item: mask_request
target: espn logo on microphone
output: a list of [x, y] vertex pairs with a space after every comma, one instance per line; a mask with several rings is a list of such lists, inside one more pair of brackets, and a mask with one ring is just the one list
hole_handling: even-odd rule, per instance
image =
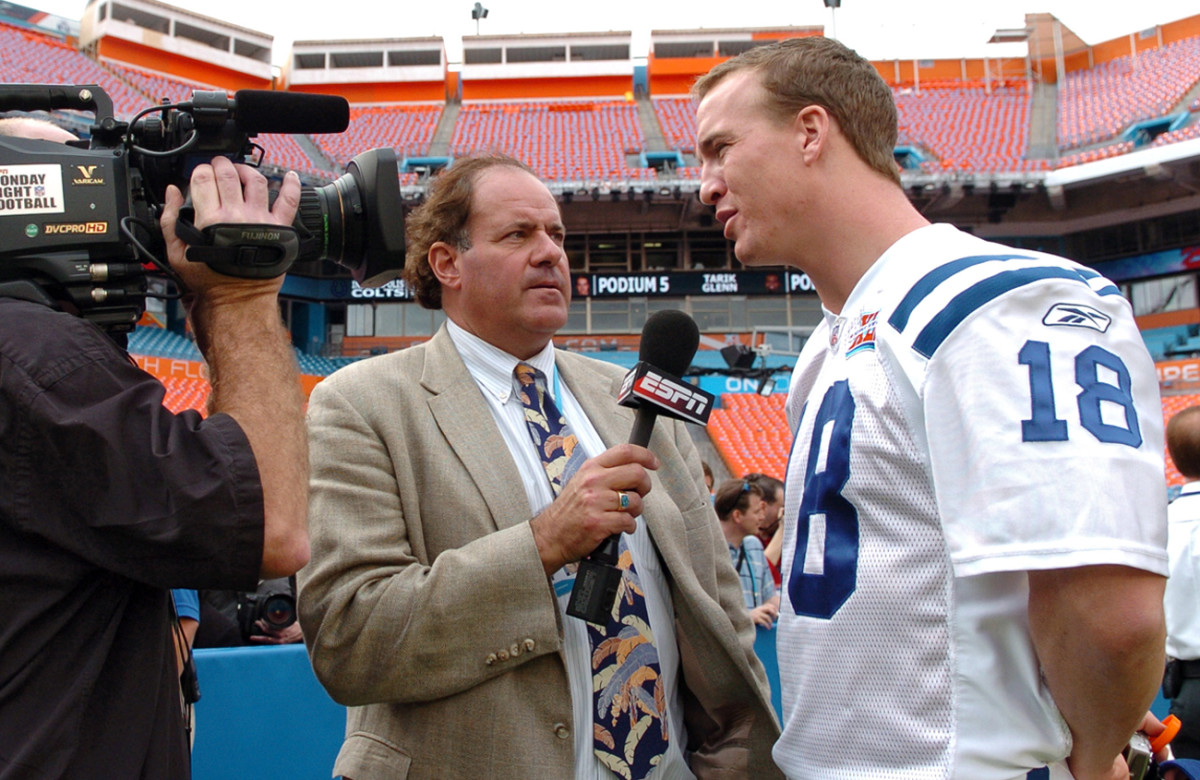
[[617, 401], [622, 405], [636, 408], [650, 403], [660, 413], [691, 423], [706, 425], [712, 409], [714, 396], [644, 362], [640, 362], [625, 376]]

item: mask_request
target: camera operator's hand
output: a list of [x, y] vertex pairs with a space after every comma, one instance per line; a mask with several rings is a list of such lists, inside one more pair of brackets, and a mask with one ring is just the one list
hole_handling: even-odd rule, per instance
[[261, 633], [249, 636], [249, 641], [258, 644], [283, 644], [298, 643], [303, 640], [302, 630], [299, 623], [295, 622], [282, 629], [271, 629], [265, 620], [258, 620], [255, 625]]
[[[301, 187], [298, 176], [293, 172], [286, 174], [273, 207], [268, 205], [268, 182], [257, 170], [245, 165], [236, 165], [223, 157], [216, 157], [210, 165], [200, 165], [193, 172], [189, 191], [195, 211], [195, 226], [200, 229], [215, 224], [268, 224], [291, 225], [298, 207]], [[235, 294], [276, 293], [282, 284], [283, 275], [270, 279], [246, 279], [230, 277], [213, 271], [204, 264], [188, 261], [185, 256], [187, 246], [176, 234], [175, 228], [184, 199], [180, 190], [171, 184], [167, 189], [161, 224], [171, 265], [183, 280], [191, 294], [204, 294], [218, 288], [236, 290]]]

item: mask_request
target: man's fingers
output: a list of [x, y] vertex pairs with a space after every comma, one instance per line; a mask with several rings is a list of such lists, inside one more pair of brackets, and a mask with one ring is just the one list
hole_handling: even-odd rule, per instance
[[293, 171], [289, 171], [285, 176], [278, 193], [277, 198], [271, 209], [272, 216], [278, 224], [291, 224], [295, 217], [299, 203], [301, 191], [300, 177]]
[[221, 209], [234, 208], [243, 203], [242, 174], [234, 164], [224, 157], [216, 157], [212, 162], [219, 202]]

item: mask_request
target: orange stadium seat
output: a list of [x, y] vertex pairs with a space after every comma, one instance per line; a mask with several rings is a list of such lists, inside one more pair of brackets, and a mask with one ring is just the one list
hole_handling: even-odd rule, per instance
[[666, 144], [669, 148], [683, 153], [692, 154], [695, 150], [696, 122], [695, 109], [691, 99], [686, 97], [666, 97], [662, 98], [654, 98], [652, 102], [656, 116], [661, 127]]
[[393, 147], [401, 158], [427, 155], [444, 108], [440, 103], [405, 105], [353, 107], [350, 113], [350, 122], [346, 132], [337, 134], [320, 134], [313, 136], [313, 141], [340, 170], [355, 156], [368, 149], [380, 147]]
[[639, 179], [654, 179], [656, 175], [653, 169], [631, 165], [626, 158], [644, 151], [644, 142], [635, 104], [616, 100], [592, 101], [526, 101], [510, 103], [476, 103], [463, 106], [453, 132], [449, 150], [453, 156], [483, 152], [498, 152], [512, 155], [526, 162], [544, 179], [565, 181]]
[[1200, 36], [1193, 36], [1133, 55], [1126, 55], [1087, 69], [1068, 73], [1058, 89], [1058, 141], [1061, 148], [1068, 149], [1112, 139], [1136, 121], [1165, 116], [1173, 110], [1200, 78]]
[[99, 84], [114, 102], [114, 112], [118, 118], [127, 119], [153, 102], [115, 75], [73, 47], [44, 35], [0, 23], [0, 50], [6, 51], [6, 56], [0, 59], [0, 83], [40, 83]]
[[1031, 99], [1025, 87], [994, 86], [990, 93], [982, 85], [958, 84], [934, 86], [923, 85], [920, 93], [902, 89], [894, 92], [898, 113], [902, 143], [922, 147], [936, 156], [938, 162], [931, 165], [932, 169], [979, 172], [1026, 171], [1047, 169], [1048, 161], [1027, 159]]
[[158, 103], [164, 98], [173, 103], [191, 99], [193, 91], [199, 89], [213, 89], [209, 87], [182, 82], [160, 74], [155, 74], [108, 61], [106, 66], [135, 87], [153, 103]]
[[784, 394], [775, 394], [766, 397], [755, 394], [727, 394], [721, 395], [721, 406], [713, 410], [708, 427], [709, 434], [718, 453], [731, 473], [737, 475], [758, 471], [783, 479], [793, 438], [787, 427], [783, 410]]
[[193, 378], [177, 377], [169, 377], [161, 380], [166, 390], [164, 405], [175, 414], [188, 409], [193, 409], [205, 414], [207, 401], [211, 388], [206, 380]]

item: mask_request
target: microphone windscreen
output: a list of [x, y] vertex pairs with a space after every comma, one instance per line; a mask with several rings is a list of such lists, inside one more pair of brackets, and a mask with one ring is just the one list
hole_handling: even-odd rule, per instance
[[697, 324], [690, 316], [680, 310], [660, 310], [649, 316], [644, 324], [639, 351], [639, 360], [681, 378], [690, 366], [699, 345], [699, 332]]
[[234, 117], [237, 128], [247, 134], [264, 133], [337, 133], [345, 131], [349, 122], [349, 108], [347, 100], [342, 96], [285, 92], [266, 90], [238, 90], [234, 96]]

